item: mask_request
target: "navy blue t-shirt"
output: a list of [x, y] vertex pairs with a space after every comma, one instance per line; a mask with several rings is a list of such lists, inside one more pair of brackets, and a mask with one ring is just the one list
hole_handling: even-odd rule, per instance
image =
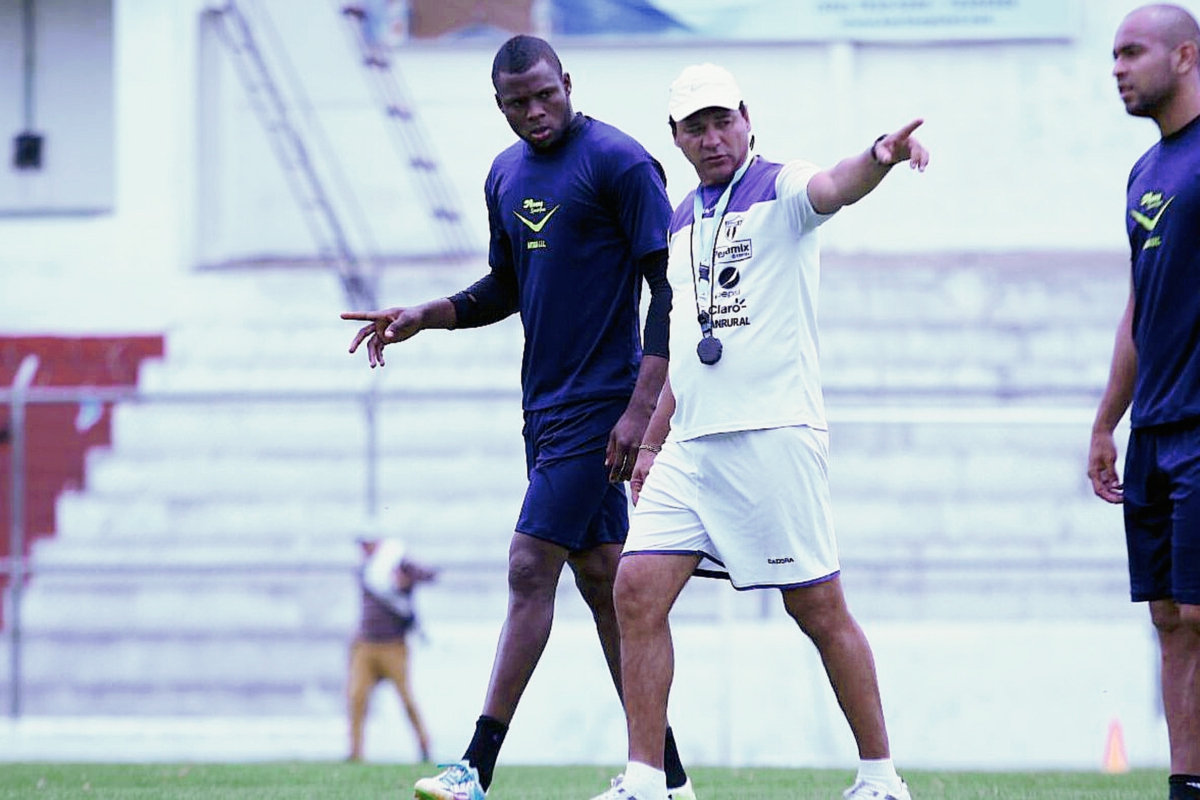
[[1135, 428], [1174, 423], [1200, 417], [1200, 117], [1156, 144], [1133, 166], [1128, 185], [1127, 229], [1131, 246], [1134, 307], [1132, 330], [1137, 356], [1137, 370], [1130, 424]]
[[640, 298], [642, 276], [637, 260], [666, 248], [670, 208], [661, 167], [637, 141], [608, 124], [578, 114], [562, 141], [547, 151], [538, 151], [521, 140], [496, 156], [485, 185], [490, 231], [489, 260], [493, 275], [503, 283], [515, 285], [525, 338], [522, 368], [523, 407], [530, 411], [592, 399], [630, 397], [641, 361]]

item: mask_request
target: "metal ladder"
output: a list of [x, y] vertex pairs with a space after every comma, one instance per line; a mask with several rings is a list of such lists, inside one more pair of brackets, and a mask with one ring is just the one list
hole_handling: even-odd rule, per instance
[[352, 41], [363, 60], [372, 87], [387, 116], [389, 135], [400, 159], [410, 168], [421, 193], [428, 205], [428, 209], [447, 255], [456, 258], [464, 258], [480, 252], [459, 208], [459, 202], [451, 184], [439, 167], [434, 148], [417, 116], [412, 98], [398, 70], [393, 68], [391, 60], [377, 49], [373, 50], [365, 32], [366, 12], [360, 3], [341, 6], [341, 12], [351, 30]]
[[205, 13], [232, 54], [235, 69], [264, 128], [294, 195], [298, 200], [306, 222], [316, 241], [321, 259], [335, 268], [348, 300], [354, 308], [377, 308], [375, 275], [363, 265], [350, 246], [345, 229], [316, 170], [300, 130], [293, 122], [286, 101], [268, 67], [248, 19], [235, 2], [230, 0], [222, 6], [206, 9]]

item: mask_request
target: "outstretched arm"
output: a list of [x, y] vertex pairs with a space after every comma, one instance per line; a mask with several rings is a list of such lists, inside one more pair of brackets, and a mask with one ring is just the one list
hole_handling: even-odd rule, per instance
[[1129, 300], [1118, 327], [1108, 383], [1101, 399], [1092, 430], [1088, 461], [1088, 474], [1096, 495], [1111, 503], [1121, 503], [1123, 499], [1123, 488], [1116, 464], [1117, 454], [1113, 432], [1131, 403], [1137, 368], [1137, 357], [1132, 335], [1132, 320], [1134, 308], [1134, 294], [1131, 286]]
[[369, 322], [359, 330], [350, 347], [350, 353], [354, 353], [363, 341], [367, 341], [368, 359], [371, 367], [384, 366], [383, 350], [386, 345], [405, 341], [425, 329], [448, 329], [484, 326], [503, 319], [515, 312], [517, 305], [515, 277], [509, 275], [502, 269], [494, 267], [492, 271], [467, 289], [448, 298], [437, 298], [415, 307], [396, 307], [375, 311], [341, 313], [341, 319], [358, 320]]
[[383, 349], [385, 345], [403, 341], [428, 328], [453, 328], [456, 324], [455, 307], [448, 298], [439, 298], [414, 307], [397, 307], [367, 312], [344, 312], [340, 315], [343, 320], [356, 320], [368, 322], [356, 334], [349, 349], [352, 354], [366, 340], [370, 367], [384, 366]]
[[882, 137], [863, 153], [844, 159], [834, 166], [813, 176], [808, 185], [809, 198], [815, 211], [822, 214], [830, 214], [861, 199], [879, 185], [893, 165], [909, 160], [911, 168], [924, 172], [929, 160], [929, 152], [911, 135], [924, 121], [917, 119], [895, 132]]

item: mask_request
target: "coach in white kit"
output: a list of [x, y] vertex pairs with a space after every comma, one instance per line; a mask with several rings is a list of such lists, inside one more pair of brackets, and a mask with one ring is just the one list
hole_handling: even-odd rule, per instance
[[835, 212], [867, 195], [901, 161], [923, 171], [929, 154], [910, 134], [922, 123], [918, 119], [825, 171], [805, 162], [773, 163], [753, 154], [750, 115], [732, 75], [721, 67], [708, 64], [687, 67], [669, 88], [669, 120], [675, 143], [695, 168], [701, 184], [675, 211], [670, 228], [668, 276], [676, 299], [670, 330], [673, 347], [668, 380], [645, 437], [631, 484], [637, 504], [617, 576], [615, 596], [621, 634], [622, 674], [629, 738], [629, 765], [604, 799], [665, 800], [662, 751], [674, 659], [667, 614], [692, 574], [727, 578], [737, 590], [779, 589], [787, 612], [815, 644], [857, 744], [861, 759], [857, 779], [844, 795], [853, 800], [909, 800], [909, 791], [893, 767], [871, 647], [846, 605], [840, 581], [826, 470], [828, 441], [819, 374], [816, 316], [819, 263], [817, 228]]

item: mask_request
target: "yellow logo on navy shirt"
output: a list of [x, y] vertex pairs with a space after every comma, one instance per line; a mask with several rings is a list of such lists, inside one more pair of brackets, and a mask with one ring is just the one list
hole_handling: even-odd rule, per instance
[[[561, 204], [547, 210], [545, 201], [528, 198], [522, 202], [522, 210], [524, 214], [515, 210], [512, 212], [517, 219], [535, 235], [540, 235], [549, 221], [560, 208]], [[546, 247], [546, 243], [542, 240], [532, 240], [526, 243], [527, 249], [541, 249]]]
[[1176, 198], [1172, 197], [1165, 200], [1162, 192], [1151, 191], [1143, 194], [1139, 203], [1140, 209], [1134, 208], [1129, 210], [1130, 217], [1148, 233], [1152, 235], [1147, 238], [1141, 249], [1145, 250], [1160, 246], [1162, 242], [1161, 236], [1153, 235], [1167, 209]]

